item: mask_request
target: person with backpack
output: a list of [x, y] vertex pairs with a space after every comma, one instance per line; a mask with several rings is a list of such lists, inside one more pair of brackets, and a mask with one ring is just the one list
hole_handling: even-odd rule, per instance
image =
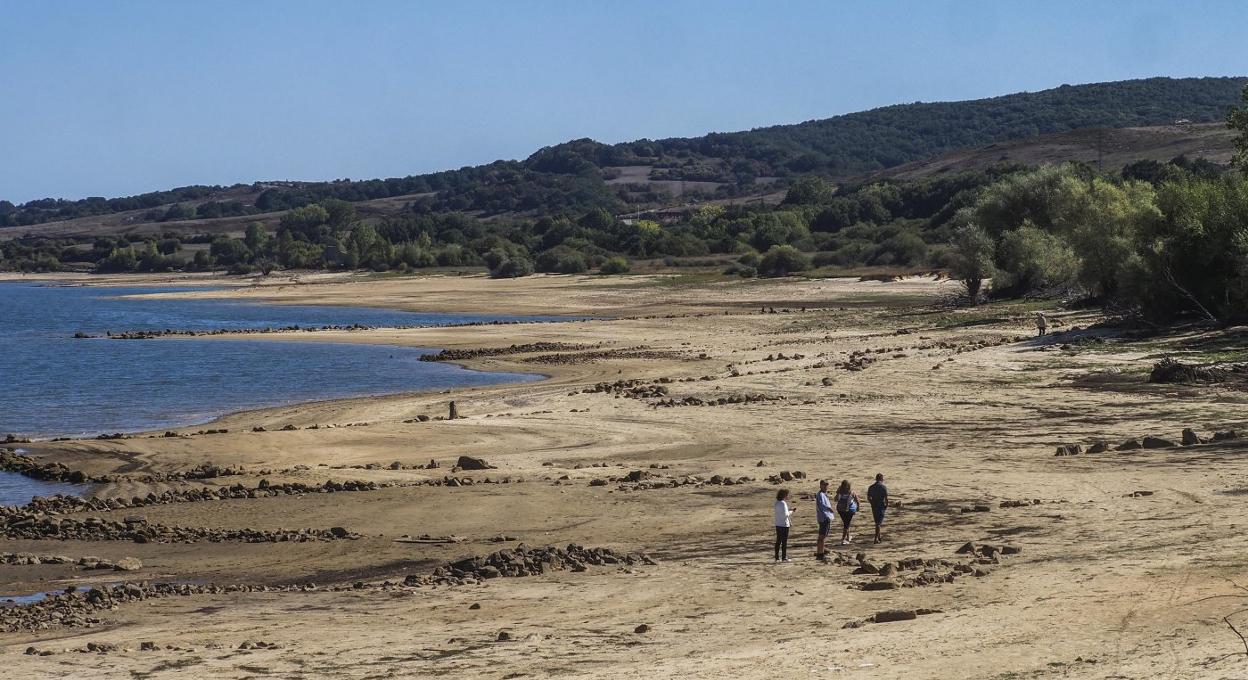
[[853, 492], [849, 480], [843, 480], [838, 488], [835, 498], [837, 512], [843, 523], [841, 546], [847, 545], [851, 542], [850, 527], [854, 514], [858, 511], [860, 503], [858, 496]]
[[889, 492], [884, 483], [884, 475], [880, 473], [875, 476], [875, 481], [868, 489], [867, 493], [869, 502], [871, 506], [875, 527], [874, 543], [878, 544], [882, 542], [881, 532], [886, 510], [889, 505]]
[[774, 554], [776, 562], [789, 562], [787, 555], [787, 544], [793, 511], [787, 503], [789, 493], [787, 489], [780, 489], [777, 493], [774, 508], [775, 530], [776, 534]]
[[827, 480], [821, 480], [819, 484], [819, 491], [816, 495], [816, 511], [818, 527], [818, 533], [816, 558], [821, 561], [827, 561], [825, 543], [829, 533], [834, 512], [831, 502], [827, 493], [829, 484]]

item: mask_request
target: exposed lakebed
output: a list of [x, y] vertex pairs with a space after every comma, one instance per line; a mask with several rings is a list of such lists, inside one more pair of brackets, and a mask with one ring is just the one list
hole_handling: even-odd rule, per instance
[[245, 329], [347, 325], [382, 326], [427, 326], [498, 321], [551, 320], [547, 318], [418, 313], [367, 308], [254, 304], [227, 300], [125, 297], [171, 290], [153, 287], [60, 287], [21, 282], [0, 282], [0, 432], [34, 437], [85, 436], [108, 432], [146, 430], [197, 424], [232, 411], [313, 400], [443, 389], [538, 379], [533, 375], [473, 371], [445, 363], [418, 361], [429, 349], [356, 344], [249, 340], [178, 339], [142, 341], [73, 338], [76, 333], [96, 335], [134, 331]]

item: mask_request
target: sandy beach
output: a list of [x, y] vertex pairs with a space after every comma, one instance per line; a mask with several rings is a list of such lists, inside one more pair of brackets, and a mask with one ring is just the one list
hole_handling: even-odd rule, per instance
[[[479, 276], [400, 277], [309, 275], [172, 295], [213, 296], [275, 303], [357, 305], [424, 311], [565, 316], [569, 322], [274, 334], [281, 341], [372, 343], [466, 351], [451, 358], [474, 369], [542, 373], [540, 382], [294, 405], [229, 415], [209, 425], [119, 439], [20, 443], [35, 459], [110, 480], [93, 493], [104, 500], [176, 493], [181, 501], [63, 512], [59, 517], [214, 530], [345, 529], [346, 539], [270, 542], [6, 538], [0, 552], [141, 559], [137, 571], [102, 573], [67, 564], [1, 565], [8, 593], [141, 582], [246, 585], [232, 592], [145, 597], [95, 611], [92, 625], [15, 630], [0, 636], [6, 676], [122, 678], [651, 677], [675, 678], [808, 676], [894, 678], [1248, 678], [1248, 648], [1235, 631], [1248, 629], [1248, 565], [1242, 498], [1248, 491], [1248, 438], [1177, 446], [1186, 427], [1203, 439], [1248, 426], [1239, 385], [1150, 385], [1147, 373], [1160, 357], [1191, 349], [1188, 335], [1122, 341], [1111, 331], [1083, 331], [1101, 319], [1093, 312], [1054, 312], [1054, 335], [1036, 340], [1028, 303], [953, 307], [957, 284], [924, 276], [883, 283], [848, 279], [709, 282], [696, 276], [626, 277], [540, 276], [498, 281]], [[418, 582], [451, 562], [500, 551], [570, 544], [649, 556], [654, 563], [612, 563], [450, 585]], [[816, 481], [850, 479], [860, 495], [880, 471], [894, 496], [881, 545], [872, 545], [869, 512], [855, 518], [850, 546], [835, 545], [827, 565], [814, 559]], [[370, 489], [188, 500], [186, 490], [324, 483], [372, 482]], [[796, 503], [789, 564], [771, 560], [772, 506], [778, 488], [789, 488]], [[1173, 440], [1174, 447], [1113, 449], [1126, 440], [1150, 436]], [[200, 277], [128, 277], [126, 283], [222, 283]], [[198, 478], [184, 474], [206, 462], [238, 474]], [[461, 455], [485, 460], [490, 470], [455, 470]], [[1076, 444], [1079, 455], [1056, 456], [1057, 446]], [[445, 419], [453, 399], [460, 418]]]

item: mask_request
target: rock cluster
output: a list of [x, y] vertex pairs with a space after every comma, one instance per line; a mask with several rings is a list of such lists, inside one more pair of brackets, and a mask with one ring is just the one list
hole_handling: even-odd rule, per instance
[[91, 511], [103, 511], [178, 503], [233, 499], [245, 499], [307, 494], [361, 491], [372, 491], [388, 487], [395, 484], [352, 480], [343, 482], [327, 481], [321, 484], [307, 484], [295, 482], [273, 484], [262, 478], [256, 487], [246, 487], [241, 484], [228, 486], [165, 490], [160, 493], [150, 492], [145, 496], [100, 498], [95, 496], [90, 498], [60, 494], [49, 497], [36, 497], [22, 509], [30, 511], [63, 513]]
[[[208, 330], [186, 330], [168, 329], [152, 331], [124, 331], [119, 333], [107, 332], [105, 337], [111, 339], [149, 339], [178, 336], [195, 337], [223, 335], [240, 335], [335, 331], [363, 331], [383, 329], [399, 330], [427, 328], [427, 326], [413, 325], [371, 326], [357, 323], [348, 325], [303, 326], [295, 325], [280, 327], [242, 328], [223, 328]], [[440, 325], [440, 327], [455, 327], [501, 325], [511, 325], [523, 323], [540, 323], [531, 321], [491, 320], [487, 321], [461, 322]], [[78, 339], [98, 337], [79, 332], [71, 336]], [[559, 344], [557, 343], [535, 343], [539, 344]]]
[[[88, 627], [101, 623], [94, 615], [98, 612], [114, 609], [119, 605], [131, 602], [175, 596], [206, 595], [243, 592], [293, 592], [317, 589], [313, 584], [280, 586], [216, 585], [160, 583], [125, 584], [80, 590], [71, 586], [63, 592], [49, 594], [41, 600], [25, 605], [0, 608], [0, 632], [12, 632], [45, 630], [55, 626]], [[44, 652], [26, 650], [28, 654]]]
[[766, 482], [773, 484], [779, 484], [796, 480], [806, 479], [806, 474], [802, 471], [781, 471], [776, 474], [767, 477]]
[[710, 406], [717, 406], [733, 404], [744, 404], [778, 402], [787, 400], [787, 397], [759, 393], [755, 394], [745, 393], [719, 397], [712, 399], [704, 399], [694, 396], [688, 396], [680, 398], [674, 398], [662, 399], [650, 402], [651, 407]]
[[752, 478], [744, 476], [734, 478], [721, 475], [714, 475], [708, 478], [695, 475], [687, 475], [675, 477], [659, 476], [644, 470], [634, 470], [623, 476], [606, 479], [596, 478], [589, 482], [589, 486], [605, 486], [609, 483], [618, 483], [618, 491], [636, 491], [706, 485], [727, 486], [745, 484], [755, 480]]
[[[1136, 437], [1130, 438], [1116, 445], [1103, 441], [1097, 441], [1087, 448], [1086, 453], [1093, 454], [1103, 453], [1111, 450], [1118, 451], [1128, 451], [1144, 449], [1164, 449], [1182, 446], [1193, 446], [1210, 443], [1235, 440], [1240, 438], [1240, 434], [1235, 430], [1217, 431], [1207, 438], [1200, 436], [1193, 428], [1186, 428], [1182, 431], [1179, 441], [1163, 437], [1153, 436]], [[1056, 447], [1055, 456], [1073, 456], [1085, 453], [1085, 449], [1079, 444], [1063, 444]]]
[[102, 478], [91, 477], [80, 471], [72, 470], [63, 464], [56, 462], [43, 463], [27, 456], [22, 455], [11, 449], [0, 449], [0, 470], [17, 473], [37, 480], [63, 482], [80, 484], [89, 482], [106, 481]]
[[523, 344], [513, 344], [507, 347], [490, 348], [446, 349], [436, 353], [420, 355], [420, 360], [430, 362], [453, 361], [462, 361], [475, 358], [541, 352], [577, 351], [593, 349], [600, 345], [551, 342], [536, 342]]
[[95, 517], [79, 518], [57, 517], [39, 512], [17, 510], [0, 517], [0, 536], [7, 539], [106, 540], [124, 540], [142, 543], [242, 542], [251, 543], [325, 541], [343, 539], [357, 539], [361, 536], [338, 526], [328, 529], [279, 529], [275, 530], [241, 529], [217, 529], [149, 524], [143, 517], [129, 517], [120, 522]]
[[76, 558], [60, 555], [40, 555], [32, 553], [15, 553], [5, 552], [0, 554], [0, 564], [15, 565], [63, 564], [74, 565], [90, 570], [136, 571], [142, 568], [142, 562], [136, 558], [130, 557], [113, 560], [91, 556]]
[[799, 353], [795, 353], [791, 355], [786, 355], [782, 353], [778, 353], [774, 354], [770, 354], [761, 361], [776, 361], [797, 360], [801, 360], [805, 358], [805, 355]]
[[668, 395], [668, 388], [658, 384], [646, 384], [646, 381], [635, 379], [624, 379], [611, 382], [600, 382], [581, 391], [583, 393], [607, 393], [621, 397], [637, 399], [660, 398]]
[[586, 570], [588, 566], [618, 565], [622, 566], [655, 565], [655, 561], [643, 553], [621, 553], [603, 547], [589, 548], [570, 543], [566, 548], [550, 547], [531, 548], [521, 545], [513, 549], [500, 550], [488, 555], [470, 557], [439, 567], [430, 575], [408, 575], [403, 584], [411, 586], [442, 585], [458, 585], [477, 582], [498, 577], [516, 577], [538, 575], [551, 571], [569, 570], [578, 572]]
[[187, 470], [134, 474], [89, 475], [80, 470], [74, 470], [59, 462], [43, 462], [10, 449], [0, 449], [0, 470], [15, 472], [34, 479], [80, 484], [87, 483], [135, 482], [144, 483], [192, 481], [250, 474], [240, 466], [220, 466], [210, 462], [206, 462]]
[[604, 359], [686, 359], [691, 358], [679, 352], [668, 350], [653, 350], [646, 347], [627, 348], [570, 353], [539, 355], [522, 359], [524, 363], [573, 365], [584, 363], [588, 363]]

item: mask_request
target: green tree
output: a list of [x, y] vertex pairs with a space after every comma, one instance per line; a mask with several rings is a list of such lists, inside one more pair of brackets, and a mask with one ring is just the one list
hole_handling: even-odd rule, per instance
[[1008, 295], [1022, 295], [1036, 293], [1049, 293], [1057, 289], [1068, 288], [1074, 283], [1078, 264], [1075, 254], [1062, 238], [1036, 227], [1028, 220], [1021, 227], [1003, 234], [1000, 242], [999, 273], [994, 281], [993, 292]]
[[994, 277], [996, 270], [994, 262], [995, 242], [989, 234], [977, 225], [967, 224], [956, 230], [952, 245], [952, 254], [951, 271], [954, 278], [962, 282], [972, 303], [977, 303], [984, 281]]
[[210, 254], [215, 262], [228, 267], [233, 265], [246, 263], [250, 261], [252, 254], [242, 240], [234, 239], [224, 236], [219, 236], [213, 240], [210, 246]]
[[783, 203], [788, 204], [804, 205], [825, 203], [833, 197], [834, 189], [821, 177], [809, 175], [800, 178], [788, 189]]
[[322, 237], [328, 233], [328, 224], [331, 216], [324, 206], [314, 204], [293, 209], [282, 216], [279, 225], [279, 232], [290, 232], [306, 241], [315, 242], [320, 241]]
[[1164, 319], [1190, 311], [1223, 324], [1248, 321], [1248, 178], [1229, 175], [1215, 180], [1191, 180], [1163, 185], [1158, 194], [1158, 206], [1163, 217], [1148, 226], [1139, 239], [1139, 252], [1144, 265], [1143, 279], [1137, 279], [1134, 288], [1136, 303], [1153, 316]]
[[247, 226], [244, 241], [247, 247], [254, 253], [261, 253], [266, 252], [268, 241], [268, 234], [262, 222], [252, 222]]

